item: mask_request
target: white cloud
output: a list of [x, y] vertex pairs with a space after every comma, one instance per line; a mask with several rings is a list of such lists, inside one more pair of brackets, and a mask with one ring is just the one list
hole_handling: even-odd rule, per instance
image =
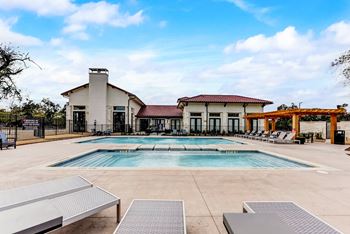
[[344, 21], [340, 21], [329, 26], [325, 31], [326, 35], [330, 38], [332, 38], [335, 43], [339, 44], [350, 45], [350, 23]]
[[[303, 101], [305, 106], [312, 107], [334, 107], [338, 103], [349, 102], [349, 92], [343, 92], [347, 88], [342, 86], [341, 79], [331, 70], [330, 63], [340, 54], [348, 49], [350, 42], [348, 36], [350, 27], [350, 23], [342, 21], [331, 25], [319, 34], [315, 34], [309, 32], [303, 33], [299, 33], [292, 25], [279, 32], [271, 36], [260, 34], [243, 39], [233, 43], [225, 47], [224, 51], [227, 61], [232, 55], [231, 62], [226, 62], [214, 68], [203, 70], [199, 76], [204, 80], [219, 79], [225, 84], [220, 88], [224, 92], [243, 92], [247, 95], [253, 95], [273, 100], [277, 104]], [[322, 98], [327, 94], [327, 99]]]
[[312, 46], [310, 42], [311, 37], [310, 33], [303, 35], [299, 34], [293, 26], [289, 26], [282, 31], [278, 32], [274, 35], [270, 37], [264, 36], [266, 35], [260, 34], [256, 35], [229, 45], [225, 47], [224, 52], [228, 54], [233, 52], [240, 51], [258, 52], [267, 51], [276, 51], [276, 50], [292, 52], [298, 52], [302, 51], [304, 52], [310, 50]]
[[0, 43], [11, 43], [16, 45], [29, 46], [38, 45], [43, 44], [41, 40], [35, 37], [27, 35], [25, 35], [15, 32], [11, 30], [12, 25], [16, 23], [17, 19], [16, 18], [12, 18], [8, 20], [4, 20], [0, 19]]
[[274, 24], [274, 20], [271, 19], [267, 14], [271, 12], [271, 8], [267, 7], [259, 7], [246, 1], [247, 0], [225, 0], [228, 2], [232, 3], [237, 7], [246, 12], [253, 15], [256, 19], [260, 21], [269, 25], [270, 25]]
[[0, 9], [8, 10], [17, 9], [25, 10], [34, 12], [38, 14], [39, 15], [64, 15], [69, 13], [73, 11], [75, 7], [71, 0], [0, 0]]
[[74, 13], [67, 17], [66, 21], [67, 25], [64, 27], [63, 32], [67, 34], [71, 33], [74, 35], [78, 35], [78, 38], [87, 39], [87, 35], [85, 31], [88, 25], [108, 25], [113, 27], [117, 27], [124, 28], [133, 25], [137, 25], [141, 24], [144, 20], [143, 11], [141, 10], [132, 15], [128, 13], [122, 13], [118, 4], [113, 4], [103, 1], [97, 2], [91, 2], [80, 5]]

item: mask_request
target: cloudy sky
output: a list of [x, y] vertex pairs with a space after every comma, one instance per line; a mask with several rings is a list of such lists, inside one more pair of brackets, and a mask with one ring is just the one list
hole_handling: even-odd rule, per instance
[[17, 83], [26, 95], [36, 100], [47, 97], [62, 104], [66, 102], [60, 93], [88, 81], [88, 67], [104, 67], [110, 70], [110, 82], [138, 95], [146, 104], [175, 104], [178, 97], [202, 94], [235, 94], [272, 100], [275, 104], [267, 109], [275, 109], [277, 105], [303, 102], [303, 107], [334, 107], [338, 104], [350, 102], [350, 86], [344, 87], [343, 81], [330, 66], [332, 60], [350, 48], [350, 1], [334, 0], [283, 1], [231, 0], [176, 0], [170, 1], [154, 0], [97, 1], [69, 0], [0, 0], [0, 43], [10, 43], [23, 51], [27, 51], [43, 69], [32, 66], [17, 78]]

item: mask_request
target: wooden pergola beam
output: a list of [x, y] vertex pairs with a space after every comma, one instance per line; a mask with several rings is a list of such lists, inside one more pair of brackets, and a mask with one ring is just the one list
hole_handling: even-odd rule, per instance
[[315, 108], [311, 109], [298, 109], [282, 110], [269, 112], [259, 113], [247, 114], [244, 118], [251, 119], [255, 119], [276, 118], [289, 118], [294, 116], [292, 115], [300, 115], [298, 116], [307, 115], [336, 115], [345, 114], [346, 110], [342, 108], [336, 109], [318, 109]]

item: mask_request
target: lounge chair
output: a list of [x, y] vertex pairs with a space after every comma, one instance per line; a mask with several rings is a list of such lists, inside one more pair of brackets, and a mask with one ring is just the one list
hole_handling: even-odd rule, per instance
[[132, 202], [120, 223], [113, 234], [146, 234], [153, 233], [182, 234], [186, 234], [186, 229], [184, 207], [184, 202], [180, 200], [139, 200], [137, 199], [132, 201]]
[[265, 138], [269, 136], [269, 131], [264, 131], [260, 136], [254, 137], [254, 140], [263, 140], [261, 139]]
[[68, 177], [34, 184], [27, 186], [20, 187], [7, 190], [0, 191], [0, 211], [20, 206], [42, 200], [49, 199], [64, 195], [92, 187], [93, 185], [88, 181], [82, 177], [78, 176], [71, 176], [73, 177]]
[[285, 137], [284, 139], [280, 140], [281, 139], [277, 139], [273, 142], [276, 143], [286, 144], [299, 143], [300, 145], [301, 141], [300, 140], [296, 140], [294, 139], [295, 135], [295, 133], [288, 133]]
[[251, 131], [248, 135], [244, 135], [243, 138], [248, 138], [255, 135], [257, 132], [258, 131], [255, 130]]
[[[77, 176], [32, 185], [0, 192], [0, 225], [3, 230], [10, 230], [9, 233], [18, 232], [31, 233], [42, 232], [55, 229], [61, 226], [65, 226], [97, 213], [109, 207], [116, 206], [117, 216], [117, 223], [120, 219], [120, 199], [98, 187], [92, 187], [92, 184], [81, 177]], [[12, 219], [7, 218], [12, 216]]]
[[279, 131], [275, 131], [273, 132], [268, 136], [261, 138], [261, 141], [268, 141], [269, 139], [273, 139], [277, 138], [280, 133]]
[[277, 136], [279, 137], [273, 138], [268, 139], [268, 142], [270, 142], [274, 143], [278, 141], [282, 141], [286, 136], [287, 133], [285, 132], [279, 132], [281, 133]]
[[226, 229], [229, 234], [245, 233], [246, 234], [253, 234], [257, 233], [262, 234], [295, 234], [295, 232], [291, 230], [291, 228], [279, 218], [279, 216], [275, 214], [266, 214], [244, 213], [223, 213], [223, 222]]
[[[2, 150], [4, 148], [14, 147], [15, 150], [16, 148], [16, 138], [8, 137], [6, 137], [5, 133], [1, 132], [0, 133], [0, 150]], [[13, 141], [9, 141], [10, 138]]]
[[247, 131], [243, 133], [234, 134], [234, 136], [239, 137], [243, 137], [245, 135], [249, 135], [251, 131]]
[[243, 212], [257, 214], [275, 214], [285, 223], [290, 227], [290, 229], [296, 233], [304, 234], [308, 233], [327, 234], [338, 234], [342, 233], [319, 218], [315, 216], [303, 208], [299, 206], [293, 202], [287, 201], [283, 202], [265, 201], [250, 201], [243, 203]]
[[258, 131], [254, 134], [247, 137], [249, 139], [254, 139], [256, 137], [261, 135], [262, 133], [262, 131], [258, 130], [260, 131]]

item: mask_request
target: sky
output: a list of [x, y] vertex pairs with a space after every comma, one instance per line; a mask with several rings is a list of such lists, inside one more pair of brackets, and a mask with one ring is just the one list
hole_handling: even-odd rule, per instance
[[[110, 71], [109, 82], [135, 94], [147, 104], [176, 104], [177, 98], [202, 94], [233, 94], [272, 100], [274, 104], [266, 108], [273, 111], [278, 105], [302, 102], [301, 107], [323, 107], [334, 108], [339, 104], [350, 102], [350, 88], [346, 86], [338, 71], [330, 66], [332, 61], [350, 48], [350, 1], [318, 0], [299, 1], [293, 0], [276, 1], [270, 0], [175, 0], [171, 1], [151, 0], [98, 1], [86, 0], [0, 0], [0, 43], [9, 44], [24, 52], [29, 52], [30, 56], [42, 68], [32, 65], [16, 78], [17, 85], [22, 89], [24, 96], [39, 101], [45, 97], [62, 104], [68, 101], [59, 94], [69, 89], [88, 82], [88, 67], [105, 67]], [[5, 107], [11, 104], [11, 99], [0, 104]]]

